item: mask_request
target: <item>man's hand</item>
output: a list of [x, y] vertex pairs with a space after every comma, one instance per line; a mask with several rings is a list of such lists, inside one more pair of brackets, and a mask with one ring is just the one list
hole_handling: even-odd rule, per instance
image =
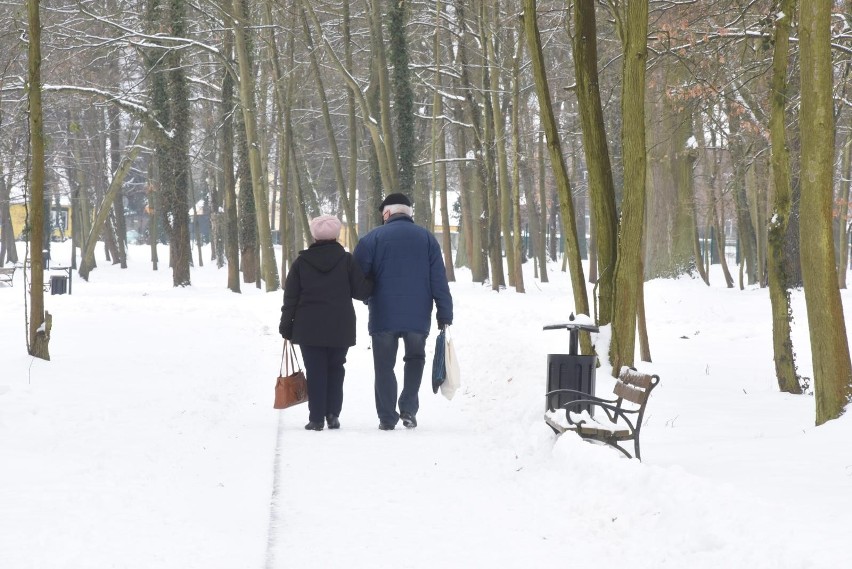
[[436, 322], [438, 322], [438, 328], [441, 330], [445, 330], [448, 325], [449, 327], [452, 323], [452, 321], [442, 320], [440, 319]]

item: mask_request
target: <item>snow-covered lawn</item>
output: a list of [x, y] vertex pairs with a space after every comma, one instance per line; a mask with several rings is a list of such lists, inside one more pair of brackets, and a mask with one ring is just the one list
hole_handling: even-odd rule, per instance
[[[50, 363], [26, 355], [23, 278], [0, 293], [0, 569], [45, 568], [233, 569], [246, 568], [495, 568], [625, 566], [633, 568], [834, 568], [848, 565], [848, 535], [852, 521], [852, 417], [815, 427], [813, 397], [779, 394], [773, 372], [767, 290], [726, 290], [719, 274], [710, 288], [693, 279], [646, 283], [646, 302], [653, 362], [637, 365], [663, 378], [650, 400], [642, 435], [643, 463], [567, 434], [557, 439], [542, 420], [546, 354], [568, 351], [567, 331], [542, 331], [542, 325], [566, 321], [572, 309], [569, 278], [552, 265], [549, 285], [532, 280], [532, 265], [527, 264], [527, 294], [489, 291], [461, 271], [451, 287], [455, 302], [455, 334], [464, 384], [452, 402], [434, 394], [425, 378], [416, 430], [379, 431], [373, 400], [371, 356], [365, 306], [357, 304], [359, 343], [349, 353], [340, 431], [306, 432], [307, 408], [271, 409], [282, 344], [277, 328], [282, 296], [244, 284], [240, 296], [226, 290], [226, 274], [209, 261], [192, 271], [193, 287], [174, 290], [169, 269], [152, 272], [146, 247], [132, 246], [127, 271], [100, 261], [88, 284], [75, 277], [72, 295], [46, 296], [47, 309], [54, 315]], [[793, 292], [795, 349], [801, 374], [812, 375], [803, 294]], [[597, 371], [598, 395], [607, 396], [612, 385], [606, 365]], [[68, 244], [54, 245], [54, 262], [69, 261]]]

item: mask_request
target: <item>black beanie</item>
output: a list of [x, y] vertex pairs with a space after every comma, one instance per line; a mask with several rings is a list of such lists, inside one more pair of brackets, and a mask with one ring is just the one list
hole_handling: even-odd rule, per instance
[[385, 197], [379, 207], [379, 211], [381, 212], [384, 210], [385, 206], [397, 204], [404, 205], [410, 207], [412, 206], [410, 199], [406, 195], [402, 193], [392, 193]]

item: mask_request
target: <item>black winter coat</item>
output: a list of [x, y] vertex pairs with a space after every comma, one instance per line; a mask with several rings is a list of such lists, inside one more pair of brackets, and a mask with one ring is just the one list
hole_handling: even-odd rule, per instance
[[351, 299], [365, 300], [370, 296], [373, 286], [371, 281], [365, 278], [359, 266], [337, 241], [320, 241], [311, 245], [307, 250], [301, 251], [291, 267], [285, 282], [284, 299], [279, 330], [282, 336], [299, 345], [331, 347], [348, 347], [356, 344], [355, 312]]

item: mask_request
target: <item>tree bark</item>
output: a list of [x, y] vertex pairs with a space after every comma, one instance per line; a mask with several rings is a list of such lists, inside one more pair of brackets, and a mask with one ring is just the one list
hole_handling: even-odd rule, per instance
[[646, 151], [644, 106], [645, 102], [645, 79], [647, 56], [648, 3], [644, 0], [627, 0], [620, 30], [623, 49], [622, 115], [623, 119], [622, 140], [624, 171], [624, 192], [622, 206], [621, 232], [618, 243], [618, 254], [615, 271], [612, 336], [610, 357], [613, 375], [617, 376], [622, 366], [632, 366], [634, 362], [637, 309], [642, 288], [643, 277], [641, 248], [645, 215]]
[[524, 40], [523, 35], [523, 27], [519, 25], [517, 46], [512, 63], [512, 155], [513, 159], [512, 168], [511, 206], [512, 220], [512, 232], [511, 255], [514, 259], [514, 274], [512, 279], [517, 293], [525, 293], [525, 287], [522, 266], [523, 259], [521, 227], [520, 192], [521, 149], [520, 144], [521, 140], [520, 123], [520, 63], [523, 53]]
[[123, 183], [142, 147], [136, 143], [145, 140], [146, 136], [144, 127], [137, 135], [136, 139], [125, 156], [118, 164], [103, 201], [98, 209], [89, 234], [84, 241], [85, 245], [84, 249], [81, 253], [81, 260], [79, 275], [87, 282], [91, 271], [94, 267], [94, 253], [97, 237], [101, 232], [111, 209], [114, 205]]
[[[222, 182], [224, 201], [224, 210], [226, 227], [225, 254], [228, 268], [227, 285], [228, 289], [235, 293], [241, 293], [240, 274], [240, 257], [239, 228], [234, 170], [234, 125], [233, 118], [235, 109], [234, 100], [234, 78], [226, 68], [222, 81], [221, 127], [221, 154]], [[233, 32], [229, 30], [224, 30], [223, 54], [227, 61], [232, 61], [233, 53]], [[230, 18], [225, 15], [226, 21]]]
[[349, 235], [350, 248], [354, 249], [358, 241], [357, 229], [355, 223], [355, 213], [346, 188], [346, 180], [343, 173], [343, 169], [329, 109], [328, 100], [323, 82], [319, 64], [314, 47], [306, 13], [304, 9], [304, 2], [310, 0], [302, 0], [302, 15], [303, 29], [310, 56], [311, 67], [315, 76], [329, 148], [331, 153], [331, 159], [337, 185], [337, 190], [344, 207]]
[[28, 26], [28, 92], [31, 164], [29, 182], [29, 238], [31, 255], [30, 272], [30, 303], [28, 341], [28, 354], [46, 360], [50, 360], [49, 347], [51, 319], [49, 314], [45, 310], [43, 285], [44, 273], [42, 253], [44, 242], [44, 233], [41, 229], [44, 225], [45, 153], [41, 90], [41, 35], [40, 4], [39, 0], [27, 0]]
[[834, 131], [830, 21], [831, 4], [827, 2], [804, 2], [801, 7], [800, 25], [802, 98], [801, 103], [802, 168], [801, 217], [800, 233], [802, 254], [801, 258], [813, 363], [817, 426], [841, 416], [852, 397], [852, 370], [845, 324], [834, 261], [834, 249], [831, 228], [833, 193], [832, 175], [833, 169]]
[[[559, 198], [562, 223], [562, 233], [565, 239], [574, 299], [575, 311], [580, 314], [590, 314], [584, 273], [580, 258], [571, 188], [551, 101], [536, 14], [536, 0], [523, 0], [523, 18], [526, 38], [531, 58], [537, 96], [541, 110], [541, 118]], [[592, 344], [585, 333], [581, 339], [584, 353], [590, 353]]]
[[600, 325], [609, 324], [612, 320], [614, 271], [617, 254], [618, 222], [615, 200], [615, 193], [598, 81], [597, 54], [597, 31], [594, 0], [575, 0], [574, 5], [574, 16], [576, 29], [573, 43], [574, 63], [580, 116], [583, 135], [583, 146], [588, 173], [589, 193], [591, 201], [591, 212], [595, 229], [597, 259], [599, 274], [597, 281], [599, 301], [597, 318]]
[[279, 282], [274, 250], [272, 244], [268, 209], [268, 194], [260, 155], [254, 97], [254, 81], [246, 32], [246, 14], [242, 0], [233, 0], [235, 46], [237, 55], [240, 78], [239, 92], [248, 148], [251, 177], [256, 213], [260, 251], [260, 262], [262, 277], [265, 282], [267, 292], [279, 290]]
[[442, 75], [440, 67], [441, 44], [440, 39], [440, 31], [442, 27], [443, 4], [442, 0], [436, 0], [435, 12], [436, 18], [433, 40], [433, 62], [435, 66], [432, 111], [431, 151], [432, 159], [432, 192], [438, 192], [441, 212], [442, 250], [447, 278], [451, 282], [455, 282], [452, 247], [451, 241], [447, 192], [446, 139], [443, 127], [444, 115], [443, 98], [441, 94], [442, 86]]
[[796, 368], [791, 336], [791, 312], [789, 285], [784, 258], [784, 244], [788, 222], [792, 207], [792, 192], [789, 153], [786, 137], [786, 103], [787, 91], [786, 78], [788, 63], [789, 37], [796, 0], [782, 0], [779, 10], [784, 16], [775, 19], [775, 39], [771, 88], [771, 104], [770, 127], [772, 176], [774, 183], [774, 195], [773, 214], [768, 226], [768, 279], [772, 317], [773, 352], [776, 375], [780, 391], [799, 394], [801, 390]]

